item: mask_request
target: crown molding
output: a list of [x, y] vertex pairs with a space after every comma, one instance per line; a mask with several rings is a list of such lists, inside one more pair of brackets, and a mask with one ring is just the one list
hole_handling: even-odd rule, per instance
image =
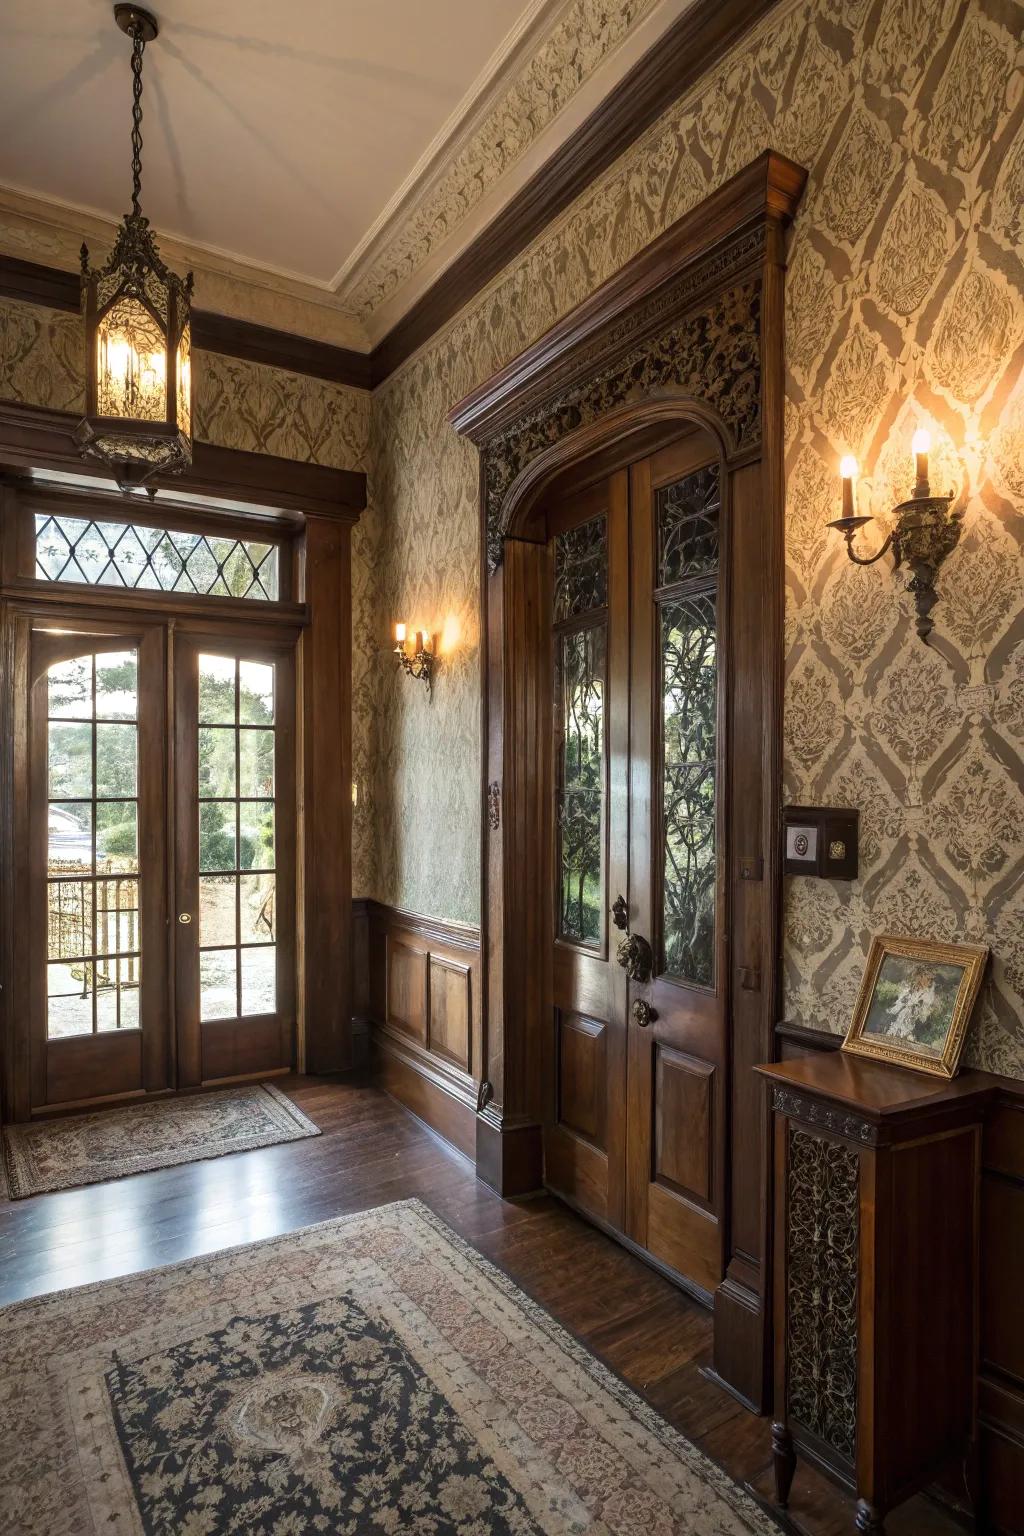
[[553, 29], [574, 0], [531, 0], [524, 13], [489, 60], [417, 162], [331, 280], [329, 288], [343, 298], [387, 246], [402, 221], [434, 186], [443, 172], [476, 131], [489, 110], [543, 36]]
[[372, 350], [372, 381], [379, 385], [450, 320], [525, 249], [663, 113], [762, 20], [782, 0], [697, 0], [638, 62], [620, 84], [533, 177]]

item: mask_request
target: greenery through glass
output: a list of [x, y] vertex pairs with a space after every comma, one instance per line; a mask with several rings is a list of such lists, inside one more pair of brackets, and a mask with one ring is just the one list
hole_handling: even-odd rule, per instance
[[47, 671], [47, 771], [49, 791], [47, 810], [47, 999], [47, 1038], [138, 1028], [141, 960], [138, 870], [137, 733], [138, 666], [135, 648], [120, 651], [89, 653], [53, 664]]
[[45, 514], [35, 514], [36, 577], [42, 580], [73, 582], [210, 596], [276, 601], [279, 589], [278, 546], [274, 543], [152, 528], [139, 525]]
[[715, 833], [717, 704], [717, 637], [714, 593], [704, 592], [660, 604], [663, 699], [662, 715], [664, 867], [663, 890], [663, 925], [664, 971], [674, 977], [708, 987], [714, 984], [716, 857]]
[[275, 706], [274, 667], [269, 664], [204, 653], [199, 656], [198, 699], [198, 818], [200, 885], [199, 916], [200, 964], [200, 1016], [203, 1021], [273, 1012], [276, 1006], [275, 887]]
[[602, 625], [560, 634], [558, 641], [558, 675], [556, 695], [559, 715], [560, 761], [557, 810], [559, 853], [559, 932], [562, 937], [587, 945], [599, 945], [602, 935], [603, 894], [602, 861], [604, 778], [604, 701], [606, 658], [606, 628]]

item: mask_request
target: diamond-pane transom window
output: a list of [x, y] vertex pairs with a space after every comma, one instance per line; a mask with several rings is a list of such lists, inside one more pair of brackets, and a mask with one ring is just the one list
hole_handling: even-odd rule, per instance
[[36, 513], [36, 577], [46, 581], [73, 582], [210, 596], [276, 601], [278, 597], [278, 545], [268, 542], [151, 528], [138, 525]]

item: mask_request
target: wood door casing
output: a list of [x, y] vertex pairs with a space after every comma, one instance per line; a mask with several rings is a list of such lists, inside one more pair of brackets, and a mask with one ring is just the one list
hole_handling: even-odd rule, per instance
[[[576, 492], [564, 493], [546, 503], [553, 622], [550, 673], [554, 688], [553, 785], [557, 802], [563, 784], [559, 649], [562, 635], [589, 623], [602, 624], [608, 639], [604, 681], [605, 812], [601, 843], [601, 926], [588, 945], [569, 942], [559, 929], [561, 866], [557, 803], [550, 861], [555, 913], [550, 976], [551, 1028], [546, 1044], [545, 1183], [650, 1255], [704, 1296], [722, 1279], [727, 971], [725, 906], [726, 830], [724, 787], [726, 675], [715, 639], [714, 755], [714, 973], [709, 985], [688, 985], [668, 974], [661, 910], [662, 808], [662, 678], [661, 603], [711, 600], [721, 618], [726, 606], [725, 556], [708, 572], [660, 587], [656, 575], [656, 492], [706, 469], [723, 493], [718, 448], [706, 434], [690, 432], [674, 443]], [[602, 514], [607, 520], [607, 607], [562, 623], [554, 606], [554, 562], [560, 534], [585, 527]], [[612, 906], [623, 895], [629, 932], [650, 941], [655, 964], [650, 982], [629, 982], [616, 957], [621, 934], [612, 923]], [[636, 1022], [630, 1009], [638, 1000], [655, 1008], [649, 1027]]]
[[[166, 680], [163, 628], [79, 621], [72, 632], [41, 617], [32, 627], [29, 645], [29, 893], [27, 933], [30, 1034], [30, 1103], [33, 1114], [89, 1101], [166, 1090], [172, 1083], [173, 1053], [166, 1002], [167, 975], [166, 898], [166, 788], [163, 727]], [[135, 694], [136, 764], [136, 801], [139, 983], [139, 1026], [87, 1031], [50, 1039], [48, 1025], [48, 966], [66, 952], [62, 943], [51, 954], [48, 855], [50, 804], [68, 806], [80, 796], [50, 794], [49, 771], [50, 713], [48, 695], [50, 669], [63, 662], [133, 651], [137, 658]], [[93, 927], [98, 885], [131, 883], [133, 876], [102, 873], [94, 855], [89, 861], [92, 872], [79, 880], [64, 874], [59, 883], [89, 885], [90, 953], [110, 955], [111, 939], [101, 944]], [[91, 704], [93, 737], [89, 824], [92, 839], [97, 804], [112, 803], [96, 779], [96, 699]], [[89, 961], [89, 982], [83, 981], [83, 998], [90, 993], [93, 1011], [98, 1007], [97, 959]], [[115, 901], [113, 953], [120, 955], [120, 898]], [[86, 720], [68, 716], [67, 725], [86, 724]], [[114, 958], [115, 971], [120, 975], [122, 960]]]

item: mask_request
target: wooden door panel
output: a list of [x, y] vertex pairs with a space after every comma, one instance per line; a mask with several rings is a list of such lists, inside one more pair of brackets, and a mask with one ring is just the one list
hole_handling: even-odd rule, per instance
[[654, 1257], [708, 1294], [712, 1293], [723, 1277], [721, 1232], [717, 1217], [652, 1181], [648, 1192], [646, 1246]]
[[608, 1066], [607, 1025], [599, 1020], [559, 1010], [556, 1023], [559, 1062], [557, 1123], [605, 1152], [605, 1133], [608, 1091], [607, 1074]]
[[630, 1019], [627, 1156], [627, 1230], [630, 1236], [693, 1285], [707, 1292], [722, 1279], [721, 1210], [726, 987], [725, 908], [726, 826], [722, 801], [727, 721], [723, 614], [728, 590], [719, 568], [725, 535], [719, 512], [723, 477], [714, 443], [696, 432], [630, 468], [632, 549], [630, 782], [631, 928], [650, 943], [654, 974], [650, 980], [631, 984], [630, 999], [653, 1008], [653, 1023]]
[[73, 629], [50, 630], [40, 618], [30, 643], [29, 708], [28, 924], [31, 1061], [31, 1111], [165, 1089], [171, 1082], [170, 1032], [166, 1001], [164, 705], [165, 689], [163, 634], [158, 628], [81, 619]]
[[609, 1192], [614, 1175], [605, 1152], [562, 1128], [548, 1126], [545, 1131], [544, 1148], [545, 1183], [548, 1187], [597, 1220], [618, 1226], [614, 1207], [609, 1204]]
[[713, 1094], [714, 1066], [670, 1047], [656, 1045], [654, 1051], [654, 1181], [678, 1195], [707, 1204], [712, 1200], [713, 1138], [714, 1105]]
[[46, 1076], [45, 1105], [63, 1107], [99, 1099], [143, 1093], [143, 1050], [141, 1033], [134, 1033], [104, 1039], [102, 1052], [97, 1052], [94, 1037], [84, 1036], [50, 1042], [46, 1054]]

